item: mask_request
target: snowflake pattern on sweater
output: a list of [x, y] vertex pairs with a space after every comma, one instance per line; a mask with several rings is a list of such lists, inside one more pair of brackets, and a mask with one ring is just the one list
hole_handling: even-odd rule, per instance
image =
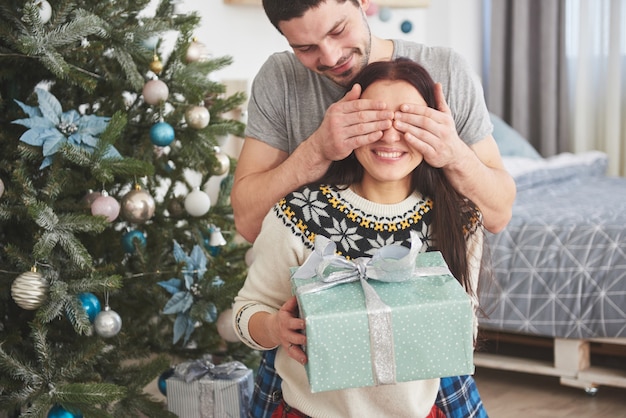
[[275, 213], [292, 232], [301, 239], [306, 247], [313, 249], [316, 235], [322, 235], [336, 243], [338, 254], [350, 259], [372, 255], [378, 248], [392, 244], [400, 244], [410, 248], [410, 230], [416, 231], [424, 246], [422, 250], [428, 251], [431, 247], [430, 227], [433, 202], [428, 198], [417, 198], [415, 204], [407, 212], [391, 216], [376, 216], [357, 208], [341, 197], [342, 190], [332, 186], [322, 185], [314, 188], [306, 187], [287, 195], [274, 206]]

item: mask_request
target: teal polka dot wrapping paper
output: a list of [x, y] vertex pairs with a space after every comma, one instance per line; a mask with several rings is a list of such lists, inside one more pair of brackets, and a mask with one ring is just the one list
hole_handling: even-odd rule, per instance
[[[392, 363], [384, 366], [395, 370], [394, 382], [404, 382], [450, 376], [473, 374], [473, 310], [469, 297], [456, 279], [450, 274], [442, 274], [431, 267], [442, 267], [447, 271], [447, 266], [440, 252], [429, 252], [417, 254], [414, 273], [408, 280], [393, 282], [367, 280], [378, 296], [391, 309], [391, 330], [385, 330], [392, 335], [383, 335], [382, 339], [392, 342]], [[306, 369], [312, 392], [371, 386], [379, 384], [373, 366], [372, 353], [380, 348], [371, 346], [370, 326], [363, 288], [359, 280], [341, 284], [315, 292], [298, 294], [298, 288], [309, 287], [317, 278], [296, 278], [292, 277], [292, 288], [297, 296], [301, 315], [306, 321], [307, 344], [305, 348], [308, 358]], [[430, 270], [438, 274], [423, 275]], [[372, 331], [380, 333], [379, 328]]]

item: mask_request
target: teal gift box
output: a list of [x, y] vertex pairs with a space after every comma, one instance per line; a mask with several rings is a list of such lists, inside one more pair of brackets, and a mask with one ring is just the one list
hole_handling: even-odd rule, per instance
[[317, 236], [314, 251], [300, 268], [293, 269], [291, 278], [293, 293], [297, 296], [301, 317], [305, 319], [307, 340], [305, 349], [308, 359], [306, 369], [312, 393], [318, 392], [460, 375], [473, 374], [473, 309], [469, 296], [450, 272], [440, 252], [419, 253], [420, 243], [416, 234], [412, 234], [411, 249], [394, 245], [381, 248], [370, 258], [347, 260], [335, 254], [336, 245], [324, 237]]

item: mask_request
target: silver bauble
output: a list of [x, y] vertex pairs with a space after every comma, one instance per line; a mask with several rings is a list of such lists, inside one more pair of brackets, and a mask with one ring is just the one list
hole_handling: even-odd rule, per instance
[[140, 186], [136, 185], [134, 190], [130, 191], [122, 198], [121, 205], [121, 212], [124, 219], [132, 223], [143, 223], [152, 218], [155, 212], [156, 206], [154, 198], [147, 192], [140, 188]]
[[109, 306], [105, 306], [104, 310], [99, 312], [94, 321], [94, 329], [97, 334], [103, 338], [109, 338], [115, 336], [120, 332], [122, 325], [122, 320], [120, 316], [115, 311], [111, 310]]
[[0, 180], [0, 196], [1, 198], [3, 194], [5, 189], [5, 186], [1, 178]]
[[219, 176], [228, 173], [230, 169], [230, 160], [229, 156], [225, 153], [220, 151], [215, 153], [216, 160], [216, 164], [214, 165], [214, 169], [213, 174]]
[[202, 129], [209, 125], [210, 119], [210, 114], [207, 108], [203, 106], [192, 106], [186, 110], [185, 115], [185, 120], [190, 127], [196, 129]]
[[27, 310], [34, 310], [41, 306], [48, 296], [48, 291], [49, 285], [42, 275], [33, 268], [31, 271], [25, 272], [18, 276], [13, 282], [11, 288], [11, 295], [16, 304], [21, 308]]

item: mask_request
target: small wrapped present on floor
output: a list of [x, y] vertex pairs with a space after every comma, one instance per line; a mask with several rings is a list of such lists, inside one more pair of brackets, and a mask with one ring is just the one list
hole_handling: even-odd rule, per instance
[[307, 340], [306, 353], [308, 357], [307, 374], [312, 392], [371, 386], [473, 373], [473, 308], [469, 297], [458, 281], [451, 274], [440, 252], [419, 253], [421, 245], [418, 235], [411, 233], [411, 249], [396, 244], [380, 248], [372, 257], [349, 260], [335, 254], [336, 245], [325, 237], [316, 237], [315, 250], [301, 267], [293, 270], [292, 277], [292, 289], [298, 300], [301, 317], [305, 319]]
[[244, 418], [248, 416], [253, 388], [253, 379], [252, 370], [246, 367], [243, 363], [235, 361], [217, 365], [212, 364], [210, 356], [206, 356], [201, 359], [182, 363], [176, 366], [172, 377], [166, 380], [166, 388], [168, 410], [177, 414], [179, 418], [226, 418], [237, 417]]

